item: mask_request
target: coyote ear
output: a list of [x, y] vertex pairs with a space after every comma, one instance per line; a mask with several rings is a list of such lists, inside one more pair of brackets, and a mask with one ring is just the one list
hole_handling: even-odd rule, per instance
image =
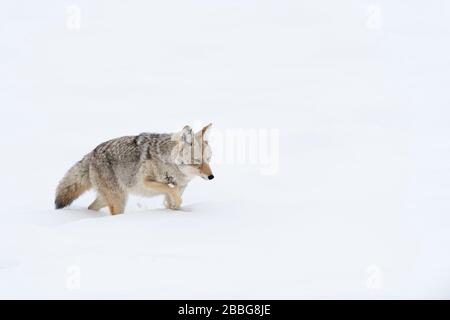
[[210, 131], [212, 124], [211, 122], [209, 125], [205, 126], [202, 130], [197, 133], [197, 135], [201, 137], [203, 141], [207, 141], [209, 136]]
[[177, 140], [177, 141], [189, 144], [191, 144], [193, 140], [193, 132], [191, 127], [189, 126], [185, 126], [182, 130], [182, 131], [176, 134], [175, 135], [173, 140]]

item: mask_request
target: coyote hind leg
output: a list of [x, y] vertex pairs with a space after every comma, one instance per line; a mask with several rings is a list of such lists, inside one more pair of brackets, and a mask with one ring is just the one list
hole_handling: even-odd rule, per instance
[[99, 197], [99, 202], [95, 201], [92, 205], [92, 208], [96, 208], [101, 205], [100, 200], [104, 200], [104, 205], [108, 207], [112, 215], [120, 214], [124, 212], [126, 204], [127, 198], [127, 193], [121, 188], [118, 180], [113, 170], [108, 166], [98, 165], [96, 166], [92, 166], [90, 173], [90, 176], [94, 186], [96, 187]]
[[107, 207], [107, 203], [105, 201], [102, 196], [98, 195], [97, 194], [97, 198], [94, 201], [88, 208], [90, 210], [98, 211], [103, 208], [106, 207]]
[[119, 192], [115, 192], [113, 193], [108, 193], [105, 197], [107, 203], [111, 214], [114, 215], [120, 214], [124, 213], [127, 198], [126, 194]]

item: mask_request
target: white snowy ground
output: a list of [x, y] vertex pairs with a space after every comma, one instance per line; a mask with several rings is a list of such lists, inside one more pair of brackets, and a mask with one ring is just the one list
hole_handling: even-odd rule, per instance
[[[200, 1], [27, 1], [3, 1], [0, 5], [0, 195], [0, 298], [450, 298], [450, 141], [449, 137], [450, 27], [450, 5], [448, 1]], [[161, 199], [131, 198], [125, 215], [111, 217], [105, 212], [95, 214], [85, 209], [94, 194], [86, 194], [67, 210], [53, 211], [54, 187], [68, 168], [99, 143], [111, 138], [145, 131], [170, 132], [190, 123], [198, 125], [212, 121], [218, 133], [234, 128], [280, 130], [279, 169], [274, 175], [261, 175], [262, 165], [214, 164], [215, 181], [196, 180], [187, 188], [181, 212], [162, 210]], [[76, 30], [76, 10], [81, 10], [80, 29]]]

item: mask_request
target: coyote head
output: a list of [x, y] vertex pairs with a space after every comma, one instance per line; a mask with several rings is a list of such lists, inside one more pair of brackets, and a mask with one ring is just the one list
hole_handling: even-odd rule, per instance
[[179, 132], [172, 136], [172, 140], [176, 140], [177, 144], [173, 151], [173, 159], [183, 173], [189, 176], [199, 176], [206, 180], [212, 180], [214, 176], [209, 165], [212, 153], [210, 145], [208, 143], [208, 135], [212, 124], [210, 124], [195, 134], [190, 126], [186, 126]]

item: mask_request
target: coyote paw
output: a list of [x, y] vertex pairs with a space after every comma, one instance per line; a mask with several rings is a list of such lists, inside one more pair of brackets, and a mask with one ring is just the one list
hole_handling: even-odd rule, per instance
[[166, 196], [166, 198], [164, 204], [167, 209], [176, 210], [180, 209], [182, 202], [182, 200], [177, 191], [173, 193], [169, 195], [171, 196]]
[[173, 203], [172, 201], [168, 200], [167, 199], [164, 203], [165, 208], [167, 209], [176, 210], [180, 209], [181, 205], [181, 203]]

